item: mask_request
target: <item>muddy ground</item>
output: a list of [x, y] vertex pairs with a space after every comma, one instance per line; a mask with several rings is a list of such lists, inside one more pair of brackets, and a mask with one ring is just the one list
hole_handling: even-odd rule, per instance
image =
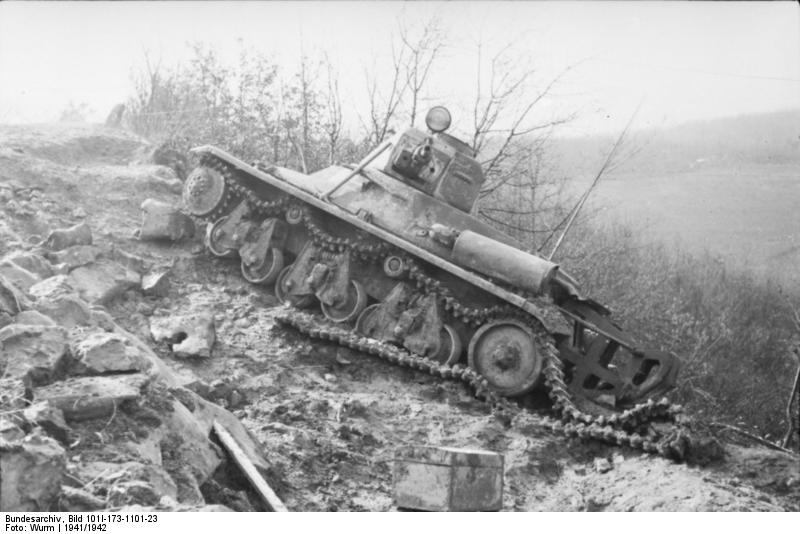
[[[120, 250], [143, 258], [150, 272], [169, 270], [170, 287], [164, 296], [149, 296], [132, 287], [103, 305], [115, 322], [147, 344], [167, 365], [182, 386], [232, 412], [259, 441], [267, 464], [266, 477], [289, 509], [301, 511], [393, 511], [392, 462], [395, 450], [402, 445], [421, 444], [489, 449], [505, 455], [504, 511], [800, 511], [800, 463], [798, 457], [759, 447], [728, 443], [724, 460], [706, 467], [692, 467], [628, 450], [557, 437], [538, 425], [535, 415], [518, 417], [509, 424], [497, 418], [460, 383], [441, 382], [415, 371], [393, 367], [367, 355], [304, 339], [296, 333], [274, 325], [277, 302], [270, 289], [250, 285], [240, 277], [238, 260], [213, 259], [202, 247], [202, 227], [194, 238], [174, 242], [143, 241], [134, 237], [140, 222], [140, 204], [148, 197], [179, 204], [181, 181], [172, 169], [152, 163], [152, 147], [132, 134], [90, 125], [0, 126], [0, 256], [33, 250], [52, 230], [86, 222], [94, 232], [95, 245], [104, 250]], [[210, 312], [216, 328], [216, 340], [209, 358], [178, 357], [166, 343], [154, 343], [149, 325], [160, 317]], [[80, 461], [109, 459], [101, 439], [90, 448], [79, 442], [67, 457], [82, 455]], [[239, 494], [240, 509], [258, 509], [256, 505]], [[611, 469], [596, 469], [596, 459], [607, 459]], [[214, 502], [211, 489], [203, 488], [204, 502]], [[235, 497], [216, 500], [237, 509]]]

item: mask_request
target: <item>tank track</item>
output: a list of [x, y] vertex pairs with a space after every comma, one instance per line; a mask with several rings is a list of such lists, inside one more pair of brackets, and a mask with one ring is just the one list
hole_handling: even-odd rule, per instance
[[[675, 420], [681, 409], [664, 399], [640, 404], [624, 412], [607, 417], [601, 416], [596, 417], [578, 410], [569, 398], [563, 383], [563, 374], [558, 356], [548, 355], [544, 372], [549, 393], [559, 417], [538, 415], [539, 423], [555, 433], [568, 437], [596, 440], [618, 446], [625, 446], [678, 461], [685, 459], [690, 437]], [[471, 387], [477, 397], [481, 398], [495, 410], [512, 416], [522, 410], [519, 406], [489, 389], [487, 380], [470, 368], [457, 364], [451, 367], [411, 353], [402, 348], [359, 335], [355, 332], [321, 320], [314, 315], [291, 308], [284, 308], [274, 317], [278, 323], [291, 327], [313, 339], [332, 342], [344, 347], [375, 356], [389, 363], [418, 370], [443, 379], [460, 381]], [[667, 423], [667, 432], [648, 428], [648, 423], [657, 422]]]
[[[244, 198], [258, 215], [270, 217], [284, 215], [289, 209], [300, 210], [303, 225], [316, 245], [329, 252], [338, 253], [348, 250], [356, 257], [366, 262], [380, 262], [391, 253], [403, 257], [406, 277], [421, 291], [437, 294], [443, 301], [445, 311], [453, 318], [475, 327], [490, 319], [511, 318], [524, 321], [535, 333], [537, 344], [544, 356], [543, 374], [545, 385], [555, 416], [535, 414], [541, 425], [560, 435], [601, 441], [612, 445], [628, 447], [678, 461], [685, 460], [691, 442], [689, 432], [681, 423], [682, 408], [663, 398], [656, 402], [651, 399], [623, 411], [606, 415], [595, 415], [581, 409], [574, 401], [565, 382], [563, 364], [550, 337], [533, 317], [510, 305], [498, 305], [482, 308], [475, 308], [464, 305], [437, 280], [425, 274], [408, 255], [396, 251], [386, 243], [371, 243], [366, 239], [341, 238], [330, 235], [317, 225], [309, 212], [285, 194], [270, 202], [261, 199], [237, 178], [225, 162], [206, 154], [201, 159], [201, 164], [215, 169], [222, 174], [229, 189], [223, 206], [197, 221], [207, 222], [222, 215], [221, 211]], [[514, 416], [523, 408], [491, 390], [486, 379], [469, 367], [459, 364], [449, 366], [409, 352], [403, 348], [366, 337], [311, 314], [292, 308], [279, 310], [275, 318], [278, 323], [291, 327], [311, 338], [335, 343], [341, 346], [376, 356], [389, 363], [418, 370], [443, 379], [460, 381], [467, 385], [495, 411]]]

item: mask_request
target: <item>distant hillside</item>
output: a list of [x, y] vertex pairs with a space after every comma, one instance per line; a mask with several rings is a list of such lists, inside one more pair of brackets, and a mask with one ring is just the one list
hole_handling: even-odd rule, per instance
[[[665, 129], [649, 129], [633, 132], [626, 143], [626, 150], [639, 149], [638, 153], [626, 162], [619, 170], [624, 174], [633, 174], [643, 178], [654, 173], [694, 171], [715, 168], [729, 168], [745, 165], [784, 164], [800, 164], [800, 109], [769, 113], [744, 115], [720, 119], [691, 122]], [[581, 138], [554, 139], [549, 152], [555, 165], [567, 176], [578, 178], [595, 173], [601, 166], [615, 139], [611, 136], [589, 136]]]
[[[600, 221], [622, 221], [633, 225], [649, 238], [666, 243], [682, 245], [686, 250], [700, 254], [706, 251], [721, 256], [729, 267], [743, 268], [761, 277], [771, 278], [796, 292], [800, 286], [800, 212], [795, 208], [800, 194], [800, 110], [795, 110], [688, 123], [667, 129], [640, 131], [631, 136], [622, 154], [639, 147], [639, 152], [615, 171], [605, 175], [590, 199]], [[589, 179], [596, 174], [614, 142], [614, 138], [597, 136], [578, 139], [556, 139], [549, 153], [554, 167], [569, 180], [568, 187], [577, 195], [584, 191]]]

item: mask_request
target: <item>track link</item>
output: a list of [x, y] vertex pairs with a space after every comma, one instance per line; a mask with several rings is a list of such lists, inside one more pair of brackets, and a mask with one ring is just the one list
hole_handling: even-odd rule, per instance
[[[627, 411], [608, 417], [596, 417], [578, 410], [561, 394], [555, 391], [566, 392], [557, 356], [552, 355], [547, 357], [545, 374], [548, 387], [560, 417], [538, 416], [542, 425], [561, 435], [596, 440], [619, 446], [625, 446], [679, 461], [685, 458], [690, 438], [680, 425], [673, 422], [666, 431], [657, 432], [652, 428], [645, 434], [640, 433], [647, 423], [658, 421], [670, 422], [680, 410], [665, 399], [655, 402], [642, 403]], [[488, 381], [472, 369], [458, 364], [451, 367], [411, 353], [402, 348], [366, 337], [321, 319], [314, 315], [285, 306], [274, 317], [279, 324], [289, 326], [311, 338], [334, 343], [347, 348], [375, 356], [391, 364], [414, 369], [443, 379], [459, 381], [468, 385], [478, 397], [489, 403], [494, 410], [504, 412], [512, 416], [523, 409], [489, 389]]]

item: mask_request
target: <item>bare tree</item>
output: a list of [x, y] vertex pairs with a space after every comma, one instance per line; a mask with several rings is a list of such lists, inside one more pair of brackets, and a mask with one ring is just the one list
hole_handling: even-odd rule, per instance
[[[507, 45], [494, 55], [489, 63], [488, 87], [484, 87], [483, 43], [477, 43], [477, 56], [476, 90], [473, 105], [473, 121], [472, 148], [478, 154], [487, 180], [480, 194], [480, 199], [490, 195], [514, 176], [520, 164], [516, 148], [521, 145], [517, 141], [524, 140], [522, 145], [532, 142], [541, 144], [554, 127], [567, 123], [575, 118], [575, 113], [549, 120], [542, 120], [534, 117], [534, 110], [548, 96], [556, 85], [574, 66], [569, 66], [540, 89], [532, 86], [535, 70], [510, 57], [511, 44]], [[545, 135], [537, 139], [531, 135], [540, 133]]]
[[378, 78], [378, 64], [370, 71], [366, 72], [367, 89], [369, 101], [369, 114], [366, 129], [372, 143], [378, 144], [385, 139], [399, 113], [408, 107], [410, 125], [414, 125], [433, 64], [444, 47], [446, 39], [438, 18], [433, 18], [418, 30], [400, 23], [397, 37], [393, 37], [391, 44], [391, 69], [386, 79], [390, 80], [384, 87], [379, 87]]
[[513, 42], [503, 46], [486, 62], [483, 43], [476, 44], [476, 64], [475, 93], [472, 108], [472, 131], [469, 139], [486, 176], [475, 210], [479, 215], [509, 232], [531, 248], [535, 248], [537, 234], [549, 232], [554, 215], [561, 212], [560, 198], [564, 190], [562, 177], [550, 169], [546, 162], [546, 147], [555, 128], [573, 119], [574, 114], [543, 120], [538, 111], [553, 89], [572, 67], [566, 69], [543, 86], [535, 85], [535, 70], [521, 60], [525, 55], [513, 54]]
[[301, 54], [300, 69], [298, 76], [300, 88], [301, 133], [303, 161], [305, 161], [305, 154], [308, 154], [310, 150], [310, 133], [311, 129], [310, 122], [310, 110], [314, 97], [311, 82], [311, 77], [315, 74], [309, 73], [309, 61], [307, 55]]
[[397, 47], [392, 43], [392, 69], [387, 90], [381, 92], [379, 88], [377, 67], [373, 67], [371, 72], [366, 72], [366, 78], [369, 101], [369, 115], [368, 134], [372, 143], [376, 145], [382, 143], [386, 136], [407, 88], [407, 83], [404, 78], [403, 66], [405, 47]]
[[407, 55], [403, 69], [405, 73], [405, 78], [410, 100], [409, 106], [410, 126], [414, 127], [422, 93], [434, 62], [444, 46], [446, 39], [438, 17], [433, 17], [423, 27], [418, 37], [413, 36], [410, 29], [401, 22], [399, 31], [399, 35]]
[[332, 165], [335, 162], [339, 143], [342, 133], [342, 115], [341, 98], [339, 90], [339, 84], [338, 73], [334, 68], [330, 60], [326, 54], [325, 61], [327, 69], [327, 88], [324, 117], [322, 126], [327, 140], [328, 150], [328, 163]]

